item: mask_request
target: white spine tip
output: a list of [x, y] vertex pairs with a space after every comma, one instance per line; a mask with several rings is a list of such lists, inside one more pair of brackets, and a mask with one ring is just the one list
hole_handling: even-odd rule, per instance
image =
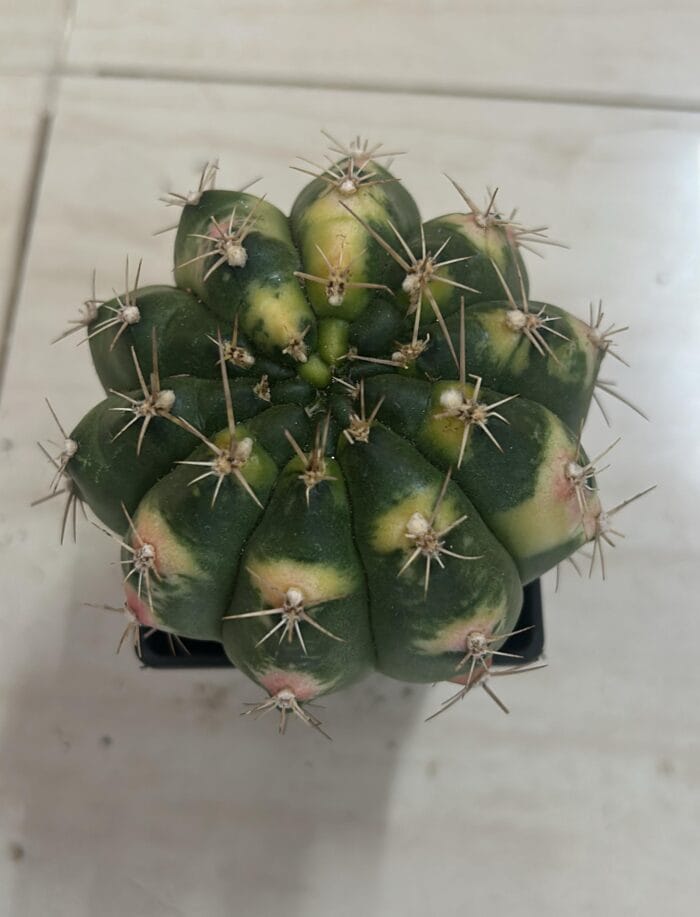
[[157, 409], [167, 412], [171, 410], [175, 403], [176, 397], [173, 390], [162, 390], [158, 396], [155, 405]]
[[514, 330], [519, 331], [523, 330], [525, 328], [527, 321], [527, 314], [518, 309], [511, 309], [506, 314], [506, 321], [509, 327]]
[[155, 558], [156, 554], [155, 549], [152, 545], [148, 543], [144, 543], [140, 548], [138, 552], [138, 557], [141, 562], [152, 562]]
[[463, 395], [458, 389], [449, 389], [440, 394], [440, 405], [448, 411], [453, 411], [459, 409], [465, 401]]
[[142, 317], [139, 308], [134, 305], [129, 305], [124, 308], [122, 312], [122, 320], [129, 325], [138, 323]]
[[580, 479], [584, 474], [584, 468], [574, 461], [567, 462], [565, 474], [569, 479], [576, 480]]
[[252, 453], [253, 447], [253, 441], [250, 437], [246, 437], [239, 442], [236, 451], [236, 457], [239, 464], [242, 464], [248, 461]]
[[285, 596], [286, 604], [293, 607], [299, 606], [303, 604], [304, 597], [302, 591], [295, 587], [290, 587], [286, 592]]
[[226, 246], [226, 259], [229, 266], [234, 267], [244, 267], [246, 264], [248, 259], [248, 255], [245, 248], [239, 244], [230, 244]]
[[414, 272], [406, 275], [402, 283], [402, 290], [406, 293], [413, 293], [420, 287], [420, 279]]
[[406, 530], [407, 534], [414, 537], [426, 534], [430, 528], [428, 520], [419, 512], [414, 512], [409, 519], [406, 525]]

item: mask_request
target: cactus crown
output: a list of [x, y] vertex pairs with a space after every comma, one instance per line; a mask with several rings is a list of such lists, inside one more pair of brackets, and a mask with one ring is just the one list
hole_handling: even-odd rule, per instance
[[263, 196], [214, 188], [219, 162], [206, 165], [196, 190], [162, 199], [181, 210], [174, 247], [174, 286], [140, 286], [140, 261], [132, 281], [127, 260], [124, 292], [107, 301], [97, 300], [94, 287], [82, 313], [57, 340], [82, 330], [106, 396], [68, 434], [49, 405], [62, 438], [57, 455], [42, 447], [54, 470], [49, 496], [68, 495], [61, 528], [86, 503], [122, 549], [127, 627], [120, 644], [140, 626], [182, 637], [220, 640], [231, 660], [267, 693], [247, 713], [279, 712], [282, 732], [290, 713], [326, 735], [309, 706], [320, 695], [341, 689], [373, 669], [409, 682], [452, 681], [462, 686], [438, 713], [479, 685], [504, 709], [490, 679], [534, 667], [492, 668], [500, 660], [518, 661], [502, 644], [517, 632], [523, 585], [592, 543], [592, 566], [616, 533], [611, 520], [625, 503], [604, 513], [596, 491], [601, 455], [589, 461], [579, 437], [592, 399], [617, 390], [597, 377], [604, 356], [617, 357], [617, 328], [591, 307], [588, 323], [552, 304], [531, 301], [521, 250], [552, 242], [542, 226], [529, 227], [499, 213], [493, 191], [482, 208], [453, 180], [459, 209], [423, 223], [409, 191], [388, 171], [394, 155], [358, 139], [346, 146], [327, 134], [331, 146], [325, 165], [306, 160], [297, 169], [312, 176], [286, 216]]

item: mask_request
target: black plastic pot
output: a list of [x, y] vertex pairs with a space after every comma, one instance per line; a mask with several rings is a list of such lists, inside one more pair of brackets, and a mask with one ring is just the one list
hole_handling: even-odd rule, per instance
[[[165, 669], [233, 667], [219, 643], [186, 639], [181, 640], [187, 650], [189, 656], [177, 642], [172, 642], [165, 633], [158, 631], [148, 636], [149, 630], [142, 627], [140, 636], [141, 648], [141, 661], [144, 666]], [[494, 665], [506, 665], [531, 663], [540, 658], [544, 645], [544, 632], [540, 584], [537, 580], [524, 587], [524, 600], [519, 619], [514, 629], [530, 628], [522, 633], [514, 635], [503, 645], [502, 651], [519, 655], [519, 660], [505, 659], [501, 657], [494, 657]]]

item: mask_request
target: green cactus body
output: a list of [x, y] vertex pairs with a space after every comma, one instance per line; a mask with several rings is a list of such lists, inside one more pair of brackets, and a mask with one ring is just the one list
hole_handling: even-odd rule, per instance
[[[411, 235], [420, 219], [416, 204], [408, 192], [380, 164], [370, 161], [365, 169], [376, 177], [367, 186], [357, 185], [350, 179], [338, 187], [323, 178], [317, 178], [306, 186], [298, 196], [292, 208], [290, 220], [293, 234], [301, 256], [306, 274], [320, 278], [335, 276], [329, 264], [335, 269], [337, 283], [307, 281], [307, 293], [317, 315], [351, 322], [363, 314], [374, 298], [374, 287], [353, 286], [357, 283], [385, 285], [389, 293], [400, 285], [403, 275], [400, 267], [353, 214], [358, 216], [380, 235], [392, 238], [392, 223], [403, 236]], [[339, 172], [347, 172], [348, 160], [338, 163]], [[348, 267], [352, 273], [343, 276]], [[342, 203], [353, 212], [343, 208]]]
[[[443, 216], [424, 224], [425, 248], [416, 203], [370, 150], [354, 146], [298, 195], [290, 219], [265, 200], [243, 192], [211, 190], [213, 166], [195, 194], [175, 197], [183, 209], [175, 243], [176, 287], [134, 287], [96, 310], [86, 322], [93, 361], [109, 396], [79, 421], [56, 460], [56, 481], [64, 476], [121, 543], [128, 611], [137, 622], [183, 636], [221, 640], [230, 659], [269, 695], [250, 712], [280, 711], [282, 730], [290, 713], [321, 729], [307, 702], [356, 682], [371, 668], [408, 682], [457, 681], [468, 689], [488, 678], [493, 659], [516, 625], [525, 584], [604, 531], [593, 467], [580, 448], [578, 437], [609, 337], [554, 306], [526, 302], [527, 280], [518, 252], [519, 229], [468, 201], [469, 213]], [[558, 335], [534, 327], [549, 346], [538, 348], [519, 326], [534, 314], [552, 320]]]
[[160, 355], [160, 370], [163, 376], [186, 373], [202, 378], [214, 378], [219, 374], [211, 355], [216, 355], [216, 346], [211, 343], [208, 336], [216, 336], [217, 323], [212, 315], [195, 296], [182, 290], [166, 286], [150, 286], [138, 290], [132, 295], [126, 293], [100, 306], [95, 324], [96, 328], [118, 316], [120, 308], [128, 321], [119, 324], [112, 331], [108, 328], [90, 337], [90, 347], [94, 364], [105, 390], [115, 389], [127, 391], [138, 386], [139, 382], [131, 352], [132, 346], [142, 367], [150, 372], [153, 329], [157, 329]]
[[[338, 459], [346, 475], [354, 509], [355, 537], [365, 564], [379, 671], [405, 681], [426, 682], [451, 679], [458, 673], [467, 634], [476, 629], [488, 633], [509, 631], [520, 611], [522, 596], [517, 572], [510, 557], [485, 526], [461, 489], [450, 483], [442, 500], [438, 500], [445, 477], [402, 438], [377, 424], [367, 443], [341, 441]], [[429, 522], [434, 533], [447, 532], [443, 551], [431, 559], [427, 591], [425, 587], [427, 557], [416, 553]]]
[[[469, 307], [465, 315], [466, 364], [471, 372], [483, 378], [484, 385], [507, 394], [517, 394], [544, 405], [556, 414], [573, 430], [578, 430], [587, 415], [604, 352], [594, 335], [591, 326], [562, 309], [549, 304], [532, 301], [527, 313], [506, 302], [483, 302]], [[454, 372], [454, 361], [436, 323], [428, 329], [433, 343], [417, 361], [419, 369], [431, 378], [442, 378]], [[446, 320], [447, 327], [456, 340], [460, 327], [460, 316], [457, 312]]]
[[178, 285], [196, 293], [222, 321], [232, 323], [238, 315], [241, 329], [263, 354], [279, 356], [288, 355], [286, 363], [305, 362], [315, 340], [315, 316], [294, 274], [300, 267], [298, 255], [292, 241], [287, 218], [277, 208], [263, 200], [242, 192], [206, 191], [196, 205], [184, 207], [175, 243], [175, 278]]
[[[292, 459], [281, 474], [266, 512], [247, 546], [242, 559], [243, 571], [235, 589], [224, 631], [224, 647], [234, 663], [272, 693], [289, 683], [302, 701], [339, 689], [361, 678], [374, 663], [374, 650], [369, 620], [364, 573], [352, 535], [350, 505], [341, 469], [336, 461], [327, 459], [324, 471], [326, 476], [308, 492], [303, 477], [305, 468], [299, 458]], [[287, 627], [280, 612], [259, 616], [254, 613], [286, 606], [298, 609], [296, 627], [292, 620]]]
[[[207, 447], [197, 448], [185, 461], [199, 463], [193, 467], [188, 464], [179, 465], [150, 489], [139, 505], [134, 521], [136, 534], [131, 534], [130, 547], [137, 550], [140, 540], [151, 545], [155, 551], [156, 564], [146, 590], [127, 580], [127, 603], [142, 621], [145, 617], [154, 626], [191, 637], [212, 640], [220, 640], [222, 620], [236, 575], [241, 550], [260, 515], [277, 476], [277, 466], [268, 454], [254, 439], [252, 450], [241, 471], [257, 502], [238, 481], [227, 481], [227, 487], [221, 487], [212, 506], [217, 480], [212, 476], [196, 481], [210, 454]], [[229, 434], [226, 430], [211, 439], [217, 445], [228, 446]], [[245, 442], [248, 432], [246, 427], [238, 426], [238, 437]], [[128, 563], [131, 551], [123, 550], [121, 559]]]
[[[387, 375], [368, 379], [366, 390], [370, 401], [386, 396], [378, 418], [410, 441], [438, 468], [452, 468], [454, 479], [473, 503], [481, 517], [508, 551], [517, 565], [523, 583], [528, 583], [579, 549], [588, 539], [575, 489], [566, 472], [577, 459], [587, 463], [587, 458], [581, 455], [575, 436], [552, 412], [537, 403], [518, 397], [496, 407], [499, 416], [484, 420], [488, 432], [474, 423], [468, 431], [456, 407], [452, 417], [449, 408], [452, 395], [459, 402], [475, 399], [475, 385], [444, 381], [434, 384]], [[503, 395], [481, 388], [477, 400], [487, 406], [503, 400]], [[590, 500], [591, 512], [599, 508], [596, 497]], [[468, 441], [462, 455], [465, 433]]]
[[[243, 376], [258, 379], [265, 375], [274, 381], [290, 377], [296, 384], [301, 380], [287, 367], [283, 367], [261, 355], [253, 356], [249, 343], [243, 334], [236, 334], [236, 347], [229, 341], [230, 327], [224, 323], [193, 295], [173, 287], [152, 286], [123, 294], [99, 307], [95, 324], [95, 331], [89, 339], [91, 353], [96, 370], [105, 390], [129, 391], [140, 385], [134, 356], [146, 378], [152, 371], [153, 336], [156, 331], [161, 376], [190, 375], [200, 378], [218, 378], [220, 374], [217, 363], [217, 340], [220, 333], [224, 341], [227, 371], [232, 377]], [[121, 310], [131, 321], [109, 325]]]
[[[452, 281], [454, 285], [435, 280], [430, 283], [431, 292], [445, 317], [459, 311], [462, 296], [467, 306], [479, 302], [498, 299], [503, 295], [503, 282], [494, 268], [493, 262], [507, 284], [517, 290], [521, 276], [527, 291], [527, 274], [516, 245], [506, 229], [498, 225], [481, 225], [474, 214], [450, 213], [425, 222], [420, 234], [412, 236], [409, 243], [414, 252], [421, 252], [424, 239], [426, 253], [441, 253], [438, 264], [447, 263], [437, 271], [438, 276]], [[422, 302], [421, 326], [435, 320], [434, 310], [428, 299]]]
[[[111, 395], [93, 408], [70, 434], [79, 447], [71, 463], [70, 472], [81, 493], [98, 517], [113, 530], [120, 530], [124, 522], [122, 503], [131, 514], [150, 487], [178, 461], [184, 459], [197, 442], [191, 433], [162, 416], [153, 416], [135, 462], [134, 457], [144, 421], [130, 410], [130, 402], [120, 395]], [[189, 377], [175, 377], [162, 382], [162, 391], [172, 391], [175, 400], [168, 414], [186, 421], [207, 434], [213, 434], [226, 423], [224, 396], [220, 382]], [[260, 397], [253, 381], [237, 380], [231, 383], [233, 405], [237, 418], [246, 420], [269, 408], [268, 402]], [[144, 396], [136, 390], [124, 394], [135, 403]], [[283, 393], [289, 386], [283, 383]]]

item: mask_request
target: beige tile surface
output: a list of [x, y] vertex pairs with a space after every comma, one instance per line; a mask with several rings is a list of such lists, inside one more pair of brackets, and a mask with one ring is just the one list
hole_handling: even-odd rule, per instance
[[[348, 93], [74, 79], [66, 81], [46, 173], [0, 416], [0, 566], [5, 610], [0, 655], [0, 844], [0, 913], [14, 915], [269, 915], [463, 915], [468, 908], [524, 915], [694, 915], [697, 909], [700, 736], [697, 603], [698, 407], [700, 185], [698, 179], [699, 116], [592, 108]], [[154, 198], [167, 188], [187, 189], [203, 159], [220, 153], [223, 185], [235, 186], [261, 173], [271, 199], [288, 208], [301, 181], [287, 166], [295, 153], [318, 154], [320, 124], [346, 137], [360, 130], [412, 153], [395, 164], [427, 217], [454, 207], [454, 196], [440, 172], [446, 169], [475, 191], [498, 182], [505, 208], [518, 202], [524, 219], [549, 220], [556, 235], [574, 247], [532, 264], [533, 293], [582, 313], [591, 297], [604, 296], [612, 321], [632, 325], [623, 350], [633, 366], [609, 371], [651, 413], [651, 425], [613, 403], [611, 433], [594, 416], [585, 439], [591, 450], [624, 436], [602, 485], [609, 505], [656, 481], [660, 489], [619, 518], [627, 538], [611, 556], [608, 582], [578, 580], [567, 567], [559, 594], [546, 582], [549, 669], [502, 683], [513, 714], [505, 718], [482, 693], [431, 724], [421, 722], [448, 693], [443, 687], [407, 689], [378, 676], [327, 702], [324, 718], [335, 739], [332, 745], [295, 724], [281, 740], [271, 721], [251, 722], [237, 714], [258, 693], [236, 672], [166, 673], [139, 670], [130, 654], [113, 655], [121, 621], [80, 604], [120, 601], [113, 544], [86, 525], [78, 546], [57, 546], [58, 506], [27, 507], [48, 484], [49, 472], [33, 442], [56, 434], [41, 398], [46, 393], [69, 426], [100, 396], [86, 353], [72, 344], [47, 345], [88, 292], [90, 269], [98, 268], [98, 293], [120, 283], [123, 254], [143, 255], [146, 283], [169, 276], [169, 239], [149, 234], [168, 220]]]
[[426, 3], [421, 0], [275, 0], [254, 4], [240, 0], [191, 0], [187, 3], [158, 0], [125, 0], [117, 5], [107, 0], [79, 0], [70, 54], [71, 65], [100, 70], [226, 77], [247, 81], [309, 82], [323, 86], [364, 86], [406, 89], [466, 90], [526, 97], [533, 94], [561, 98], [588, 96], [667, 99], [696, 106], [700, 103], [700, 64], [695, 48], [700, 27], [700, 8], [694, 0], [518, 0], [448, 0]]
[[0, 72], [44, 73], [51, 69], [58, 55], [74, 2], [70, 0], [0, 0]]
[[44, 80], [38, 77], [0, 75], [0, 121], [1, 127], [0, 158], [0, 198], [3, 214], [0, 224], [0, 350], [2, 345], [7, 298], [11, 290], [16, 263], [22, 244], [21, 236], [25, 209], [28, 201], [37, 142], [39, 137], [45, 93]]

